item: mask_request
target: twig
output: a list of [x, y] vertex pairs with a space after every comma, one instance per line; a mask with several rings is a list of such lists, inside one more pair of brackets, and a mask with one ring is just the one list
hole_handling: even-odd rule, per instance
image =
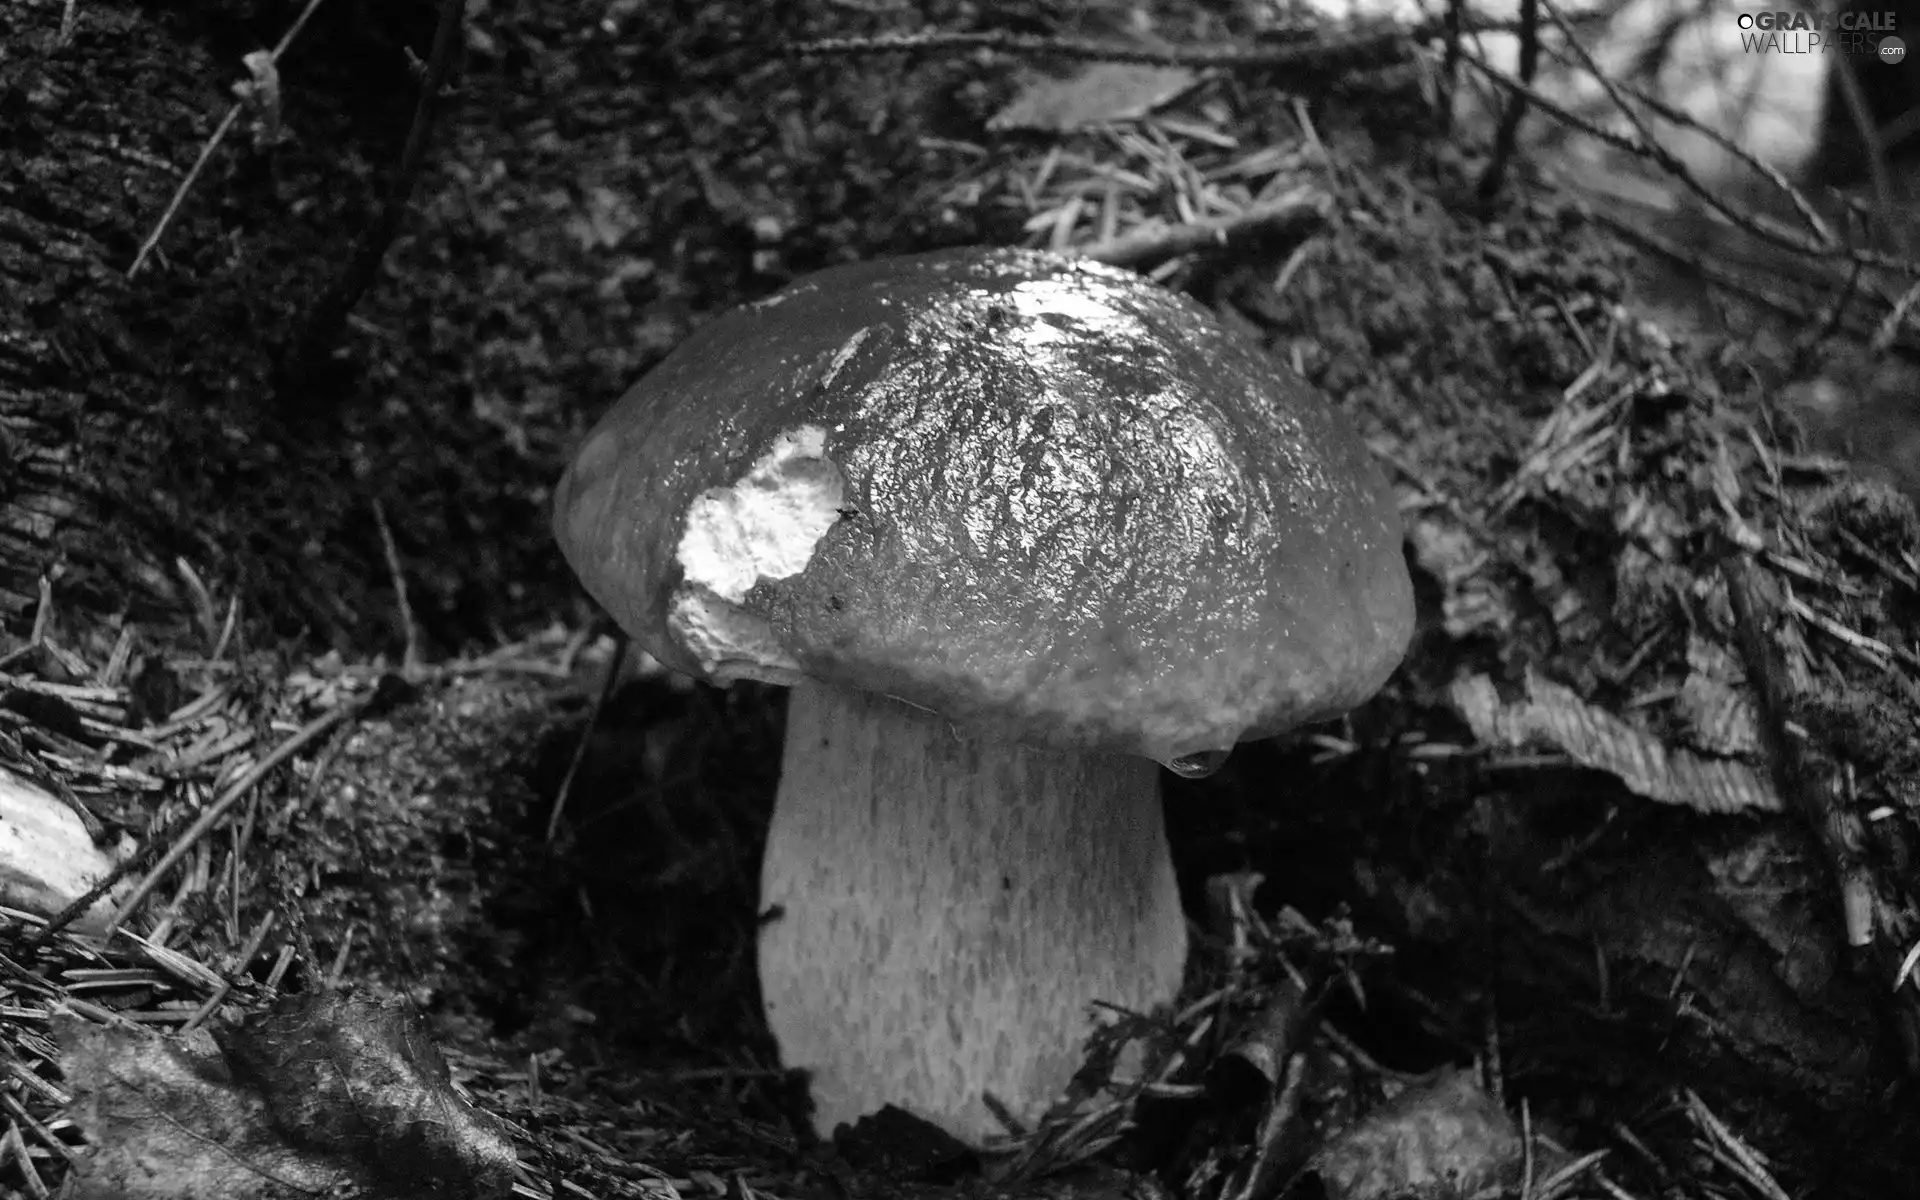
[[1508, 164], [1517, 146], [1519, 128], [1528, 109], [1528, 95], [1536, 76], [1540, 51], [1539, 32], [1539, 0], [1521, 0], [1521, 18], [1519, 78], [1529, 89], [1510, 93], [1497, 129], [1492, 157], [1479, 185], [1479, 196], [1482, 202], [1489, 202], [1498, 194]]
[[1523, 1097], [1521, 1101], [1523, 1165], [1520, 1200], [1535, 1200], [1535, 1152], [1533, 1127], [1529, 1101]]
[[[207, 807], [173, 842], [105, 925], [108, 933], [122, 924], [168, 872], [177, 865], [203, 836], [272, 771], [320, 737], [357, 715], [372, 699], [368, 698], [348, 703], [311, 722], [282, 743], [235, 782], [215, 802]], [[32, 939], [38, 945], [82, 914], [131, 872], [147, 856], [143, 854], [124, 861], [86, 893], [56, 914]], [[166, 844], [167, 838], [156, 838], [152, 845]]]
[[1155, 65], [1236, 68], [1311, 68], [1329, 71], [1350, 71], [1396, 64], [1409, 58], [1412, 39], [1422, 36], [1416, 29], [1319, 38], [1303, 42], [1252, 50], [1230, 45], [1154, 47], [1135, 42], [1006, 33], [1002, 31], [968, 32], [936, 31], [921, 33], [818, 39], [789, 45], [788, 53], [799, 58], [933, 51], [984, 49], [1025, 58], [1051, 57]]
[[[1672, 125], [1704, 137], [1715, 146], [1758, 174], [1782, 194], [1822, 247], [1837, 245], [1838, 240], [1802, 190], [1798, 188], [1776, 167], [1720, 130], [1642, 89], [1621, 81], [1614, 81], [1613, 86], [1619, 94], [1630, 98]], [[1560, 14], [1562, 26], [1579, 21], [1583, 14]], [[1554, 54], [1556, 60], [1566, 65], [1574, 65], [1568, 55]]]
[[1856, 261], [1851, 266], [1847, 280], [1829, 304], [1824, 306], [1825, 312], [1816, 326], [1804, 332], [1796, 341], [1796, 352], [1803, 352], [1822, 343], [1844, 328], [1849, 304], [1862, 290], [1863, 266]]
[[1694, 1090], [1688, 1088], [1685, 1093], [1687, 1114], [1706, 1135], [1710, 1151], [1746, 1183], [1767, 1200], [1791, 1200], [1787, 1194], [1751, 1147], [1714, 1113]]
[[386, 563], [395, 592], [397, 611], [404, 630], [404, 646], [402, 662], [403, 673], [410, 680], [418, 676], [421, 663], [418, 629], [410, 603], [409, 591], [403, 566], [395, 540], [385, 514], [383, 503], [377, 497], [372, 500], [372, 508]]
[[[1784, 197], [1823, 248], [1838, 245], [1837, 239], [1805, 194], [1791, 182], [1783, 172], [1721, 130], [1672, 105], [1652, 93], [1624, 81], [1605, 76], [1576, 38], [1576, 27], [1594, 21], [1596, 14], [1588, 12], [1568, 14], [1555, 8], [1556, 26], [1569, 41], [1569, 50], [1557, 50], [1543, 42], [1541, 48], [1560, 66], [1586, 71], [1604, 84], [1610, 100], [1631, 120], [1634, 115], [1622, 98], [1629, 98], [1663, 120], [1679, 128], [1698, 135], [1766, 180]], [[1580, 120], [1571, 127], [1593, 137], [1594, 129]], [[1478, 60], [1473, 64], [1485, 74], [1491, 70]], [[1642, 125], [1635, 120], [1635, 127], [1652, 140]], [[1615, 146], [1632, 152], [1631, 148]]]
[[1920, 282], [1916, 282], [1894, 303], [1869, 342], [1869, 350], [1876, 355], [1884, 354], [1892, 347], [1899, 335], [1900, 328], [1906, 321], [1907, 315], [1920, 299]]
[[1436, 126], [1442, 135], [1451, 134], [1460, 77], [1459, 66], [1463, 33], [1462, 21], [1465, 0], [1445, 0], [1446, 6], [1443, 21], [1444, 58], [1440, 74], [1438, 102], [1436, 106]]
[[[1821, 320], [1822, 312], [1778, 290], [1761, 285], [1753, 278], [1710, 260], [1700, 252], [1672, 241], [1606, 207], [1597, 207], [1594, 212], [1595, 219], [1629, 241], [1682, 265], [1702, 280], [1805, 325], [1813, 325]], [[1793, 283], [1811, 288], [1838, 281], [1802, 278], [1777, 268], [1769, 278], [1790, 276]], [[1863, 333], [1859, 322], [1843, 312], [1840, 322], [1850, 333]], [[1894, 342], [1901, 342], [1900, 325], [1893, 325]], [[1875, 291], [1876, 299], [1885, 298]]]
[[[1539, 0], [1581, 64], [1596, 81], [1633, 128], [1639, 144], [1647, 150], [1651, 159], [1715, 211], [1737, 221], [1735, 210], [1692, 174], [1677, 157], [1654, 137], [1637, 111], [1627, 101], [1620, 86], [1594, 60], [1553, 0]], [[1811, 249], [1818, 254], [1830, 248], [1832, 235], [1828, 235]], [[1766, 227], [1747, 216], [1749, 228], [1766, 236]], [[1826, 233], [1824, 226], [1816, 221], [1814, 227], [1817, 233]]]
[[[1462, 59], [1485, 79], [1510, 92], [1526, 91], [1531, 105], [1585, 135], [1622, 152], [1653, 163], [1701, 200], [1707, 207], [1741, 229], [1769, 245], [1800, 255], [1817, 258], [1834, 256], [1834, 248], [1806, 237], [1798, 236], [1756, 218], [1754, 214], [1731, 205], [1700, 181], [1675, 154], [1661, 145], [1638, 136], [1619, 133], [1599, 126], [1477, 57], [1468, 54]], [[1920, 263], [1868, 248], [1850, 246], [1842, 257], [1909, 276], [1920, 275]]]
[[[1153, 47], [1134, 42], [989, 31], [975, 32], [941, 31], [813, 39], [788, 45], [785, 52], [794, 57], [862, 56], [933, 51], [986, 50], [1028, 58], [1049, 57], [1158, 65], [1235, 68], [1320, 68], [1330, 70], [1357, 70], [1405, 62], [1412, 43], [1457, 36], [1462, 27], [1457, 14], [1396, 28], [1378, 25], [1365, 32], [1326, 37], [1322, 25], [1307, 25], [1269, 31], [1272, 35], [1301, 34], [1302, 40], [1251, 50], [1222, 45]], [[1508, 20], [1473, 20], [1464, 29], [1470, 33], [1518, 32], [1520, 23]], [[1584, 13], [1575, 20], [1585, 24]]]
[[1861, 142], [1862, 152], [1875, 198], [1894, 246], [1903, 253], [1911, 250], [1898, 217], [1887, 160], [1886, 147], [1878, 129], [1876, 121], [1848, 55], [1835, 55], [1831, 67]]
[[333, 961], [325, 975], [324, 988], [328, 991], [338, 990], [345, 977], [346, 967], [357, 929], [357, 924], [349, 924], [336, 951]]
[[1283, 1085], [1289, 1064], [1304, 1046], [1320, 1021], [1321, 1009], [1329, 993], [1322, 974], [1309, 981], [1288, 974], [1278, 982], [1251, 1023], [1209, 1067], [1205, 1082], [1208, 1094], [1226, 1108], [1240, 1108], [1273, 1097]]
[[1162, 227], [1144, 226], [1122, 235], [1085, 246], [1078, 251], [1079, 256], [1108, 264], [1143, 269], [1182, 255], [1208, 249], [1225, 249], [1256, 238], [1272, 237], [1303, 241], [1326, 223], [1332, 199], [1315, 189], [1301, 187], [1275, 202], [1247, 210], [1231, 218]]
[[[247, 102], [241, 99], [231, 106], [203, 147], [196, 161], [176, 190], [167, 207], [151, 232], [143, 242], [126, 273], [126, 278], [131, 279], [136, 275], [156, 247], [202, 171], [245, 107]], [[270, 61], [276, 64], [323, 0], [308, 0], [307, 5], [271, 52]], [[71, 2], [67, 12], [73, 12]]]
[[1823, 797], [1828, 793], [1812, 776], [1799, 745], [1789, 734], [1790, 699], [1769, 647], [1758, 598], [1757, 569], [1750, 556], [1740, 552], [1722, 559], [1721, 568], [1734, 618], [1736, 636], [1760, 718], [1759, 731], [1780, 797], [1798, 811], [1827, 861], [1840, 892], [1847, 943], [1854, 948], [1871, 945], [1875, 934], [1868, 874], [1855, 848], [1858, 836], [1851, 816]]
[[546, 840], [550, 843], [556, 839], [565, 807], [575, 778], [585, 758], [590, 741], [605, 707], [616, 689], [629, 644], [625, 633], [616, 633], [613, 652], [610, 656], [601, 686], [595, 698], [567, 769], [558, 788], [546, 830]]
[[1276, 1093], [1261, 1121], [1254, 1148], [1254, 1158], [1239, 1186], [1226, 1194], [1234, 1200], [1270, 1200], [1281, 1193], [1303, 1157], [1300, 1134], [1301, 1108], [1306, 1070], [1306, 1055], [1296, 1052], [1285, 1062]]
[[329, 355], [350, 313], [374, 281], [386, 253], [399, 230], [417, 183], [425, 150], [439, 107], [442, 90], [454, 60], [465, 11], [464, 0], [442, 0], [431, 52], [421, 82], [413, 119], [383, 208], [357, 244], [353, 258], [309, 312], [303, 329], [282, 355], [277, 387], [283, 401], [292, 393], [302, 393]]

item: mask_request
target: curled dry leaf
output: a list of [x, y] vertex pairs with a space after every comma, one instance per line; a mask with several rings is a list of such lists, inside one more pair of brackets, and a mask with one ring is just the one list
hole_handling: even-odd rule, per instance
[[79, 1176], [77, 1200], [274, 1200], [320, 1194], [365, 1200], [505, 1197], [510, 1188], [514, 1154], [504, 1129], [454, 1092], [445, 1062], [408, 1009], [346, 995], [294, 998], [225, 1030], [165, 1038], [131, 1027], [102, 1027], [65, 1013], [54, 1018], [77, 1119], [97, 1148]]

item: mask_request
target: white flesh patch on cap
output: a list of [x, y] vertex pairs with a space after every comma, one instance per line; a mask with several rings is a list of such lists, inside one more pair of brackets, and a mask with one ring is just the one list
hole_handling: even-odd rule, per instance
[[824, 457], [825, 429], [807, 424], [782, 435], [735, 485], [705, 490], [689, 505], [685, 531], [675, 553], [686, 581], [673, 598], [668, 622], [678, 638], [715, 679], [754, 678], [787, 683], [798, 669], [763, 618], [739, 607], [756, 582], [788, 578], [805, 570], [819, 541], [838, 519], [844, 495], [844, 478], [836, 465]]
[[682, 587], [674, 593], [668, 615], [668, 628], [716, 683], [727, 684], [743, 679], [793, 687], [807, 678], [796, 660], [786, 651], [765, 619], [698, 589]]

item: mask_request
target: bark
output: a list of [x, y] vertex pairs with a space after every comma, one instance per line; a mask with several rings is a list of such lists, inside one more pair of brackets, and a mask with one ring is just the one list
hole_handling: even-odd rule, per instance
[[209, 91], [191, 80], [205, 59], [185, 45], [164, 61], [139, 50], [140, 22], [95, 20], [68, 46], [58, 46], [59, 7], [11, 5], [0, 11], [0, 43], [15, 49], [0, 64], [0, 207], [0, 622], [29, 620], [37, 606], [40, 577], [64, 562], [67, 583], [84, 582], [107, 592], [122, 590], [142, 575], [160, 579], [151, 556], [137, 555], [116, 532], [130, 495], [129, 483], [99, 449], [100, 439], [141, 441], [137, 414], [154, 402], [153, 364], [128, 320], [133, 291], [120, 276], [141, 226], [161, 210], [176, 177], [165, 132], [196, 123]]
[[[272, 351], [302, 312], [305, 294], [331, 278], [359, 223], [363, 196], [334, 180], [318, 219], [290, 220], [285, 177], [314, 167], [298, 137], [277, 149], [254, 146], [243, 118], [181, 203], [153, 257], [131, 281], [126, 272], [232, 100], [227, 86], [244, 75], [238, 56], [206, 48], [216, 32], [250, 50], [250, 32], [217, 7], [183, 16], [113, 4], [79, 6], [72, 39], [62, 39], [60, 4], [0, 5], [0, 331], [0, 629], [23, 635], [37, 616], [43, 579], [52, 585], [56, 632], [127, 620], [154, 626], [216, 622], [242, 584], [291, 599], [294, 621], [309, 628], [341, 625], [379, 570], [319, 572], [290, 552], [321, 527], [341, 473], [325, 438], [293, 437], [266, 404]], [[307, 87], [289, 107], [326, 155], [374, 157], [323, 92]]]

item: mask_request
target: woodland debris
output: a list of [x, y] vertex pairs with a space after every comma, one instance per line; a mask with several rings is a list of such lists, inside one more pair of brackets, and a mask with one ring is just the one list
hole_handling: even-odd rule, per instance
[[95, 1148], [79, 1173], [75, 1195], [83, 1200], [283, 1200], [316, 1194], [369, 1199], [503, 1198], [512, 1186], [513, 1148], [498, 1121], [473, 1107], [452, 1085], [445, 1062], [423, 1035], [416, 1017], [400, 1008], [345, 996], [290, 998], [231, 1027], [163, 1038], [125, 1022], [103, 1026], [72, 1015], [56, 1015], [53, 1028], [64, 1053], [67, 1082]]
[[1471, 1072], [1449, 1069], [1401, 1093], [1398, 1097], [1345, 1131], [1315, 1155], [1312, 1165], [1325, 1186], [1329, 1200], [1390, 1200], [1410, 1196], [1441, 1198], [1473, 1196], [1488, 1187], [1519, 1180], [1524, 1143], [1510, 1116], [1479, 1087]]
[[1778, 812], [1785, 806], [1763, 772], [1740, 760], [1713, 758], [1684, 749], [1669, 747], [1617, 716], [1583, 700], [1570, 689], [1530, 670], [1525, 677], [1523, 697], [1505, 703], [1492, 680], [1481, 674], [1458, 679], [1449, 692], [1455, 707], [1483, 744], [1506, 750], [1550, 750], [1565, 754], [1576, 763], [1613, 774], [1638, 795], [1663, 803], [1684, 805], [1701, 812], [1725, 814], [1747, 811]]
[[[113, 872], [119, 857], [97, 847], [86, 824], [71, 806], [28, 780], [0, 766], [0, 906], [45, 917], [61, 911]], [[104, 931], [113, 909], [128, 888], [122, 887], [104, 896], [75, 919], [76, 931], [98, 934]]]
[[1067, 79], [1040, 78], [1030, 82], [1014, 100], [986, 123], [992, 133], [1019, 130], [1063, 133], [1093, 125], [1129, 121], [1145, 117], [1190, 89], [1199, 78], [1196, 72], [1187, 67], [1124, 63], [1093, 63], [1084, 65]]

